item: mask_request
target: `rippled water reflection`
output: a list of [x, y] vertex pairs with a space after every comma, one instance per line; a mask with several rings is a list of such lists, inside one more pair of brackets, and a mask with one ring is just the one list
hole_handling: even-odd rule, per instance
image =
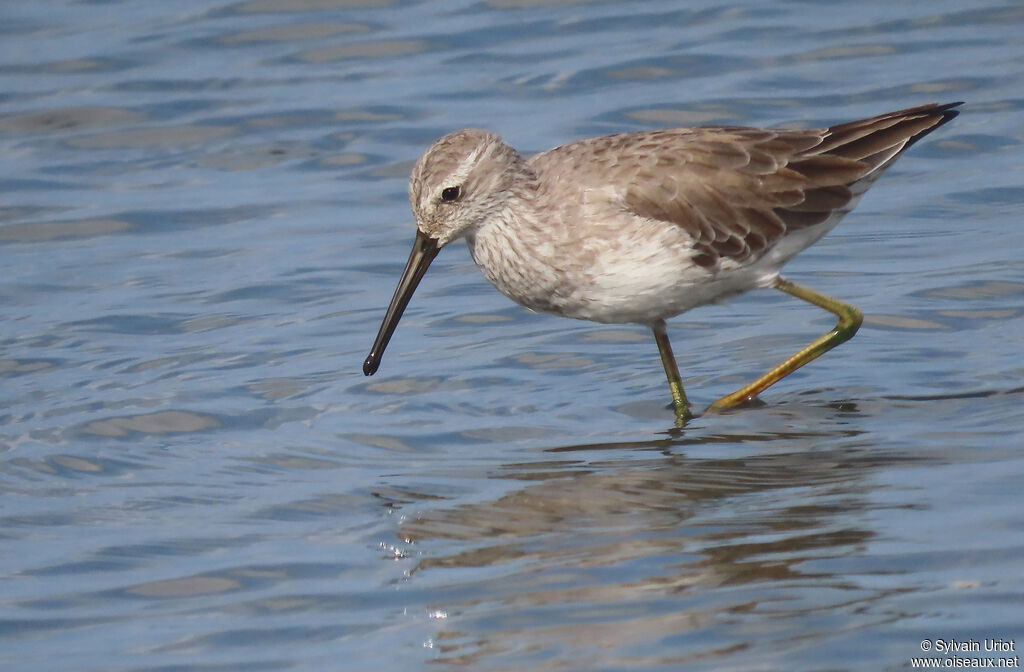
[[[11, 670], [198, 670], [363, 669], [391, 664], [457, 669], [875, 670], [906, 668], [923, 638], [1024, 639], [1021, 569], [1022, 304], [1021, 32], [1024, 13], [1015, 3], [615, 2], [143, 2], [10, 2], [0, 10], [0, 250], [6, 271], [0, 282], [0, 665]], [[792, 278], [859, 304], [867, 318], [857, 338], [769, 391], [762, 406], [673, 427], [657, 353], [644, 330], [579, 323], [525, 313], [485, 284], [461, 246], [443, 253], [420, 288], [377, 376], [365, 379], [359, 371], [413, 237], [404, 184], [413, 161], [431, 140], [459, 126], [487, 126], [526, 152], [592, 134], [676, 124], [828, 124], [932, 100], [967, 100], [963, 116], [910, 151], [841, 227], [787, 268]], [[690, 397], [699, 405], [731, 390], [831, 325], [827, 316], [777, 295], [755, 294], [679, 317], [671, 329]]]

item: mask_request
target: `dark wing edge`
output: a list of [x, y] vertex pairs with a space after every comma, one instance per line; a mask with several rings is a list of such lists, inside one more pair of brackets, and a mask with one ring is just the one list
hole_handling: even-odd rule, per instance
[[682, 227], [694, 239], [693, 263], [714, 270], [724, 258], [742, 262], [760, 256], [789, 232], [821, 224], [834, 215], [847, 213], [853, 202], [910, 146], [958, 115], [959, 103], [927, 104], [818, 130], [772, 130], [732, 127], [696, 128], [683, 135], [678, 157], [660, 156], [657, 164], [635, 175], [625, 192], [625, 207], [638, 216], [670, 222]]

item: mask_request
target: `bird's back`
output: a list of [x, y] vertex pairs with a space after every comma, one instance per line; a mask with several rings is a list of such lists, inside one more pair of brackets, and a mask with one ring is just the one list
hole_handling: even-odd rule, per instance
[[532, 157], [529, 164], [540, 174], [540, 184], [588, 198], [606, 198], [612, 207], [619, 207], [638, 217], [665, 222], [680, 227], [693, 241], [692, 263], [713, 271], [753, 261], [767, 252], [788, 234], [838, 221], [865, 191], [909, 146], [957, 115], [956, 103], [924, 105], [823, 129], [782, 130], [718, 126], [634, 132], [581, 140]]

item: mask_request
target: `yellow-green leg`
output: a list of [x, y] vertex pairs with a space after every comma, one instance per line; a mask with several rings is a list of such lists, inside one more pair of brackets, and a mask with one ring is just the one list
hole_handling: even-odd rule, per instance
[[651, 325], [670, 387], [673, 399], [673, 403], [678, 421], [684, 422], [691, 417], [690, 405], [685, 394], [678, 368], [667, 333], [665, 320], [659, 320]]
[[729, 409], [750, 401], [774, 383], [838, 345], [848, 340], [857, 332], [863, 320], [863, 316], [859, 310], [834, 298], [788, 281], [779, 277], [773, 287], [831, 312], [839, 318], [835, 327], [754, 381], [736, 391], [717, 400], [709, 407], [709, 411]]

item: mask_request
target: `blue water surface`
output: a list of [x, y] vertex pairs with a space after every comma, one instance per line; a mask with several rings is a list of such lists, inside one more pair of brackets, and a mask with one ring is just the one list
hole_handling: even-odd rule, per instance
[[[1024, 640], [1024, 441], [1024, 160], [1024, 7], [1010, 0], [833, 3], [799, 0], [391, 2], [387, 0], [53, 2], [0, 6], [0, 653], [0, 669], [26, 671], [471, 669], [476, 670], [903, 670], [935, 640]], [[594, 134], [691, 124], [826, 125], [931, 101], [966, 101], [962, 116], [908, 151], [839, 228], [788, 266], [788, 277], [858, 305], [867, 317], [858, 337], [767, 391], [759, 405], [674, 427], [661, 365], [645, 328], [598, 325], [527, 313], [487, 285], [460, 243], [442, 252], [416, 294], [374, 378], [360, 371], [413, 239], [406, 187], [411, 164], [436, 137], [463, 126], [488, 127], [526, 154]], [[690, 397], [699, 407], [736, 388], [832, 326], [829, 315], [778, 293], [759, 292], [677, 317], [670, 330]]]

